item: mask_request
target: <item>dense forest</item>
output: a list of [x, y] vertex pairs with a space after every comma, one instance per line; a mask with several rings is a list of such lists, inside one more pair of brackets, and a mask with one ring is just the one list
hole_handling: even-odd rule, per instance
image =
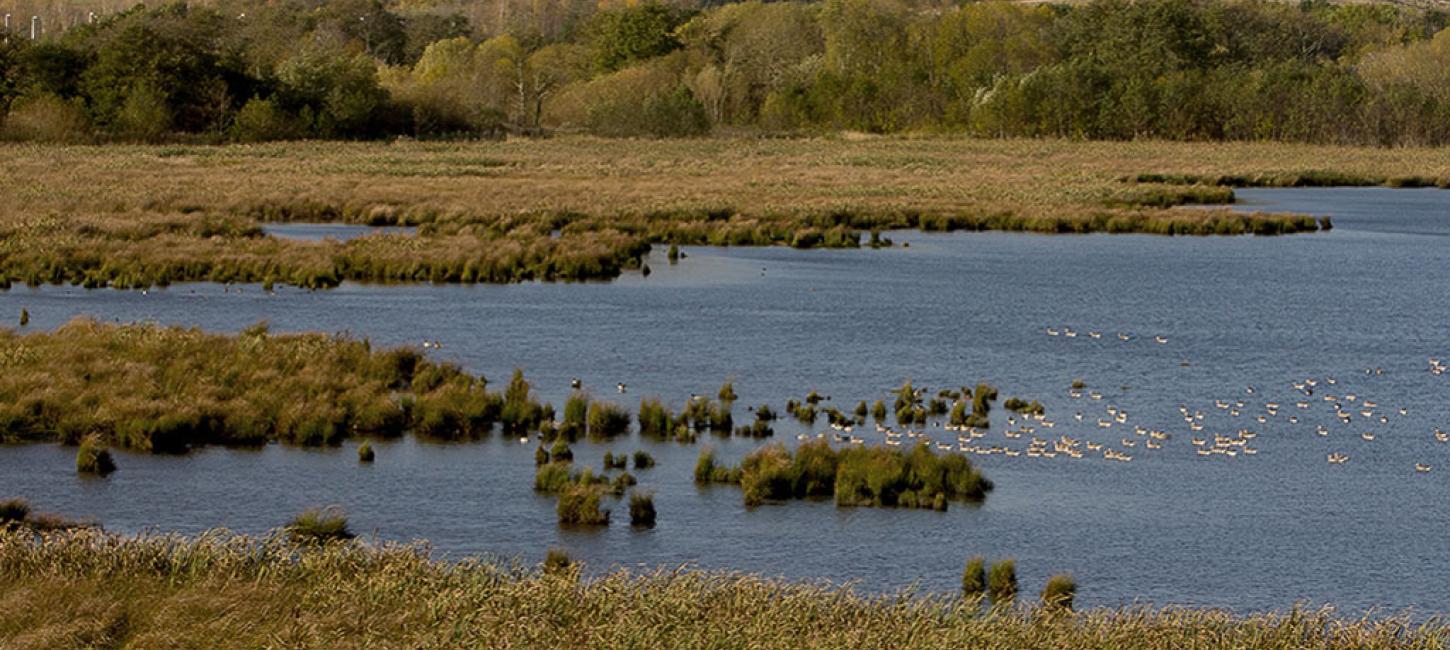
[[14, 19], [0, 49], [0, 133], [12, 140], [242, 142], [296, 138], [479, 137], [556, 132], [665, 137], [722, 133], [809, 134], [833, 131], [961, 133], [982, 136], [1051, 136], [1098, 139], [1265, 140], [1392, 145], [1436, 145], [1450, 141], [1450, 15], [1433, 9], [1387, 4], [1290, 3], [1249, 0], [1102, 0], [1064, 5], [981, 2], [957, 5], [890, 0], [836, 0], [715, 5], [492, 2], [488, 13], [472, 5], [367, 0], [223, 0], [130, 9], [45, 26], [31, 39], [31, 21]]

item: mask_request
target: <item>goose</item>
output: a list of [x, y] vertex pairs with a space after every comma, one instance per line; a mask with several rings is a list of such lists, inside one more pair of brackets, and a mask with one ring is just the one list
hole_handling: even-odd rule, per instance
[[1256, 455], [1258, 452], [1257, 448], [1248, 447], [1244, 447], [1242, 450], [1244, 454], [1249, 455]]
[[1417, 473], [1428, 473], [1431, 469], [1430, 465], [1420, 463], [1416, 463], [1414, 468]]
[[1121, 341], [1129, 341], [1131, 337], [1128, 334], [1119, 332], [1116, 337]]
[[1437, 429], [1434, 432], [1435, 439], [1439, 442], [1450, 442], [1450, 435], [1441, 430]]
[[1050, 336], [1059, 336], [1060, 332], [1056, 328], [1048, 327], [1046, 330], [1046, 334]]
[[1161, 336], [1155, 336], [1154, 341], [1160, 344], [1165, 344], [1169, 341], [1166, 337], [1159, 335]]
[[1078, 333], [1071, 329], [1064, 329], [1064, 335], [1069, 338], [1075, 338]]
[[1370, 432], [1366, 432], [1361, 434], [1361, 438], [1366, 441], [1371, 441], [1375, 440], [1375, 434]]
[[1095, 331], [1090, 331], [1088, 334], [1090, 338], [1095, 339], [1100, 339], [1102, 335], [1101, 332]]
[[570, 385], [572, 389], [580, 389], [582, 386], [582, 382], [578, 377], [571, 379]]
[[622, 394], [626, 393], [627, 389], [627, 385], [621, 382], [616, 385], [618, 393]]

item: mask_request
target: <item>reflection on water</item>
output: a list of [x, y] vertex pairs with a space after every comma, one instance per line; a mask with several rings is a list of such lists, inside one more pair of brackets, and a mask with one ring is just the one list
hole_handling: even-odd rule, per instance
[[[740, 419], [746, 405], [783, 402], [815, 389], [849, 409], [858, 399], [879, 399], [905, 378], [935, 388], [992, 381], [1007, 395], [1040, 399], [1057, 426], [1009, 441], [1002, 412], [986, 442], [1026, 446], [1027, 438], [1069, 436], [1119, 449], [1137, 426], [1173, 433], [1158, 451], [1135, 445], [1132, 463], [974, 455], [998, 487], [984, 505], [947, 511], [840, 509], [825, 501], [745, 509], [733, 487], [694, 487], [689, 475], [699, 447], [631, 441], [576, 447], [576, 458], [597, 467], [604, 451], [651, 450], [661, 464], [638, 473], [642, 486], [656, 490], [660, 526], [646, 533], [618, 524], [597, 532], [562, 530], [554, 523], [553, 501], [532, 493], [532, 446], [498, 438], [477, 444], [435, 445], [406, 440], [379, 444], [376, 464], [359, 467], [353, 449], [305, 450], [273, 446], [254, 451], [210, 449], [181, 458], [119, 453], [120, 472], [103, 481], [77, 479], [70, 450], [43, 444], [0, 449], [0, 495], [26, 495], [40, 508], [99, 518], [113, 530], [266, 530], [311, 504], [346, 506], [356, 528], [389, 539], [426, 538], [449, 555], [491, 553], [538, 560], [549, 545], [563, 545], [598, 567], [687, 563], [802, 578], [859, 579], [867, 589], [896, 589], [916, 581], [927, 590], [952, 591], [966, 556], [1016, 557], [1026, 590], [1035, 591], [1050, 572], [1074, 572], [1085, 605], [1145, 602], [1274, 609], [1305, 599], [1347, 607], [1450, 609], [1440, 524], [1450, 515], [1450, 444], [1436, 443], [1432, 430], [1450, 427], [1449, 378], [1429, 373], [1428, 357], [1449, 358], [1450, 266], [1443, 240], [1450, 195], [1429, 190], [1244, 190], [1245, 201], [1335, 217], [1331, 233], [1268, 238], [892, 233], [911, 247], [876, 251], [693, 248], [678, 266], [655, 253], [648, 279], [632, 273], [612, 283], [378, 287], [352, 284], [325, 291], [180, 285], [148, 293], [51, 287], [0, 293], [0, 315], [29, 309], [32, 328], [52, 328], [81, 313], [107, 320], [152, 320], [230, 331], [267, 319], [276, 331], [347, 331], [387, 346], [441, 340], [439, 355], [500, 381], [522, 366], [543, 398], [562, 404], [572, 377], [634, 409], [640, 396], [659, 394], [678, 408], [689, 393], [713, 394], [723, 379], [734, 378]], [[1197, 456], [1192, 437], [1233, 436], [1244, 427], [1256, 432], [1254, 456]], [[1352, 425], [1342, 425], [1323, 396], [1352, 394]], [[1067, 386], [1080, 377], [1103, 399], [1071, 398]], [[1130, 412], [1128, 422], [1100, 429], [1108, 405]], [[754, 443], [715, 440], [724, 457], [737, 458]], [[1191, 431], [1178, 407], [1204, 412], [1201, 431]], [[802, 427], [781, 422], [777, 438], [793, 444]], [[1292, 384], [1329, 378], [1311, 399]], [[1046, 336], [1048, 326], [1084, 332], [1076, 338]], [[1245, 403], [1236, 419], [1213, 402]], [[1379, 402], [1373, 418], [1358, 415], [1364, 399]], [[1352, 456], [1344, 466], [1325, 462], [1332, 451]], [[1270, 400], [1282, 406], [1259, 424]]]

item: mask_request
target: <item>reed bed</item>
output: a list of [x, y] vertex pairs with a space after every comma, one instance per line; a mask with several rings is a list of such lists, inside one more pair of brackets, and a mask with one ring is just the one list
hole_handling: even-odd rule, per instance
[[[538, 429], [545, 410], [533, 398], [528, 384], [518, 372], [502, 395], [489, 390], [483, 378], [467, 374], [453, 364], [431, 362], [410, 347], [376, 351], [367, 340], [317, 334], [272, 335], [264, 326], [254, 326], [237, 335], [206, 334], [198, 330], [149, 324], [113, 325], [78, 318], [51, 332], [20, 334], [0, 328], [0, 441], [57, 441], [83, 445], [78, 456], [78, 471], [103, 475], [112, 468], [105, 446], [175, 453], [204, 444], [256, 445], [274, 440], [303, 445], [335, 444], [349, 437], [400, 435], [410, 431], [429, 438], [472, 439], [488, 434], [497, 425], [514, 432]], [[372, 454], [359, 452], [362, 461]]]
[[[897, 138], [766, 140], [741, 139], [632, 141], [563, 137], [486, 143], [294, 143], [223, 147], [177, 146], [74, 147], [0, 144], [0, 186], [8, 189], [0, 208], [0, 283], [74, 283], [86, 286], [143, 287], [187, 280], [329, 286], [348, 280], [378, 282], [506, 282], [608, 278], [639, 268], [652, 245], [786, 245], [800, 247], [856, 247], [884, 229], [1001, 230], [1048, 233], [1277, 234], [1314, 231], [1328, 225], [1303, 215], [1238, 214], [1224, 210], [1180, 210], [1182, 203], [1231, 203], [1234, 185], [1375, 184], [1398, 186], [1450, 185], [1450, 165], [1432, 149], [1384, 149], [1240, 143], [1095, 142]], [[420, 225], [418, 235], [374, 235], [344, 242], [283, 240], [264, 235], [262, 223], [300, 221]]]
[[1095, 609], [1053, 616], [1029, 606], [984, 611], [975, 600], [914, 594], [869, 595], [845, 587], [685, 569], [634, 572], [619, 570], [588, 578], [574, 564], [558, 560], [550, 571], [507, 562], [470, 559], [452, 564], [433, 560], [425, 547], [348, 543], [298, 547], [279, 535], [257, 540], [215, 531], [197, 537], [159, 536], [122, 537], [93, 530], [40, 535], [10, 528], [0, 532], [0, 645], [9, 648], [169, 647], [436, 648], [452, 647], [731, 648], [926, 648], [1176, 650], [1225, 648], [1358, 650], [1443, 648], [1450, 634], [1442, 623], [1416, 623], [1405, 617], [1343, 619], [1330, 609], [1300, 609], [1244, 616], [1208, 609]]

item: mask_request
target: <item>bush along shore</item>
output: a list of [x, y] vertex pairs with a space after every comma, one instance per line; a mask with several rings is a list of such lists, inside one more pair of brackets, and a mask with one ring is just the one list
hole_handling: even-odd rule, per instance
[[[0, 441], [53, 441], [82, 445], [76, 470], [101, 476], [115, 468], [105, 446], [156, 452], [179, 452], [205, 444], [256, 445], [275, 440], [300, 445], [334, 445], [349, 437], [396, 436], [408, 431], [423, 437], [452, 440], [476, 439], [497, 429], [516, 436], [538, 431], [547, 419], [550, 407], [539, 404], [519, 371], [501, 392], [490, 390], [486, 379], [465, 373], [455, 365], [430, 361], [411, 347], [376, 351], [366, 340], [316, 334], [273, 335], [261, 324], [233, 336], [149, 324], [111, 325], [79, 318], [50, 333], [19, 334], [0, 329]], [[371, 445], [359, 458], [371, 460]]]
[[[690, 569], [621, 570], [589, 576], [563, 552], [554, 549], [540, 567], [486, 560], [436, 561], [420, 546], [371, 545], [325, 538], [300, 544], [283, 533], [256, 540], [218, 532], [193, 537], [146, 535], [126, 537], [90, 530], [42, 534], [0, 525], [0, 579], [8, 604], [0, 610], [0, 645], [8, 648], [185, 647], [248, 648], [281, 644], [302, 648], [357, 646], [384, 648], [483, 647], [574, 647], [585, 637], [592, 648], [853, 648], [907, 650], [934, 648], [1137, 650], [1301, 649], [1358, 650], [1441, 648], [1450, 638], [1450, 629], [1438, 622], [1418, 624], [1404, 617], [1345, 619], [1326, 609], [1243, 615], [1213, 609], [1068, 609], [1062, 605], [1075, 589], [1059, 579], [1042, 593], [1052, 606], [1016, 595], [1015, 572], [994, 568], [971, 595], [867, 594], [851, 588]], [[1004, 604], [982, 607], [988, 589]]]

